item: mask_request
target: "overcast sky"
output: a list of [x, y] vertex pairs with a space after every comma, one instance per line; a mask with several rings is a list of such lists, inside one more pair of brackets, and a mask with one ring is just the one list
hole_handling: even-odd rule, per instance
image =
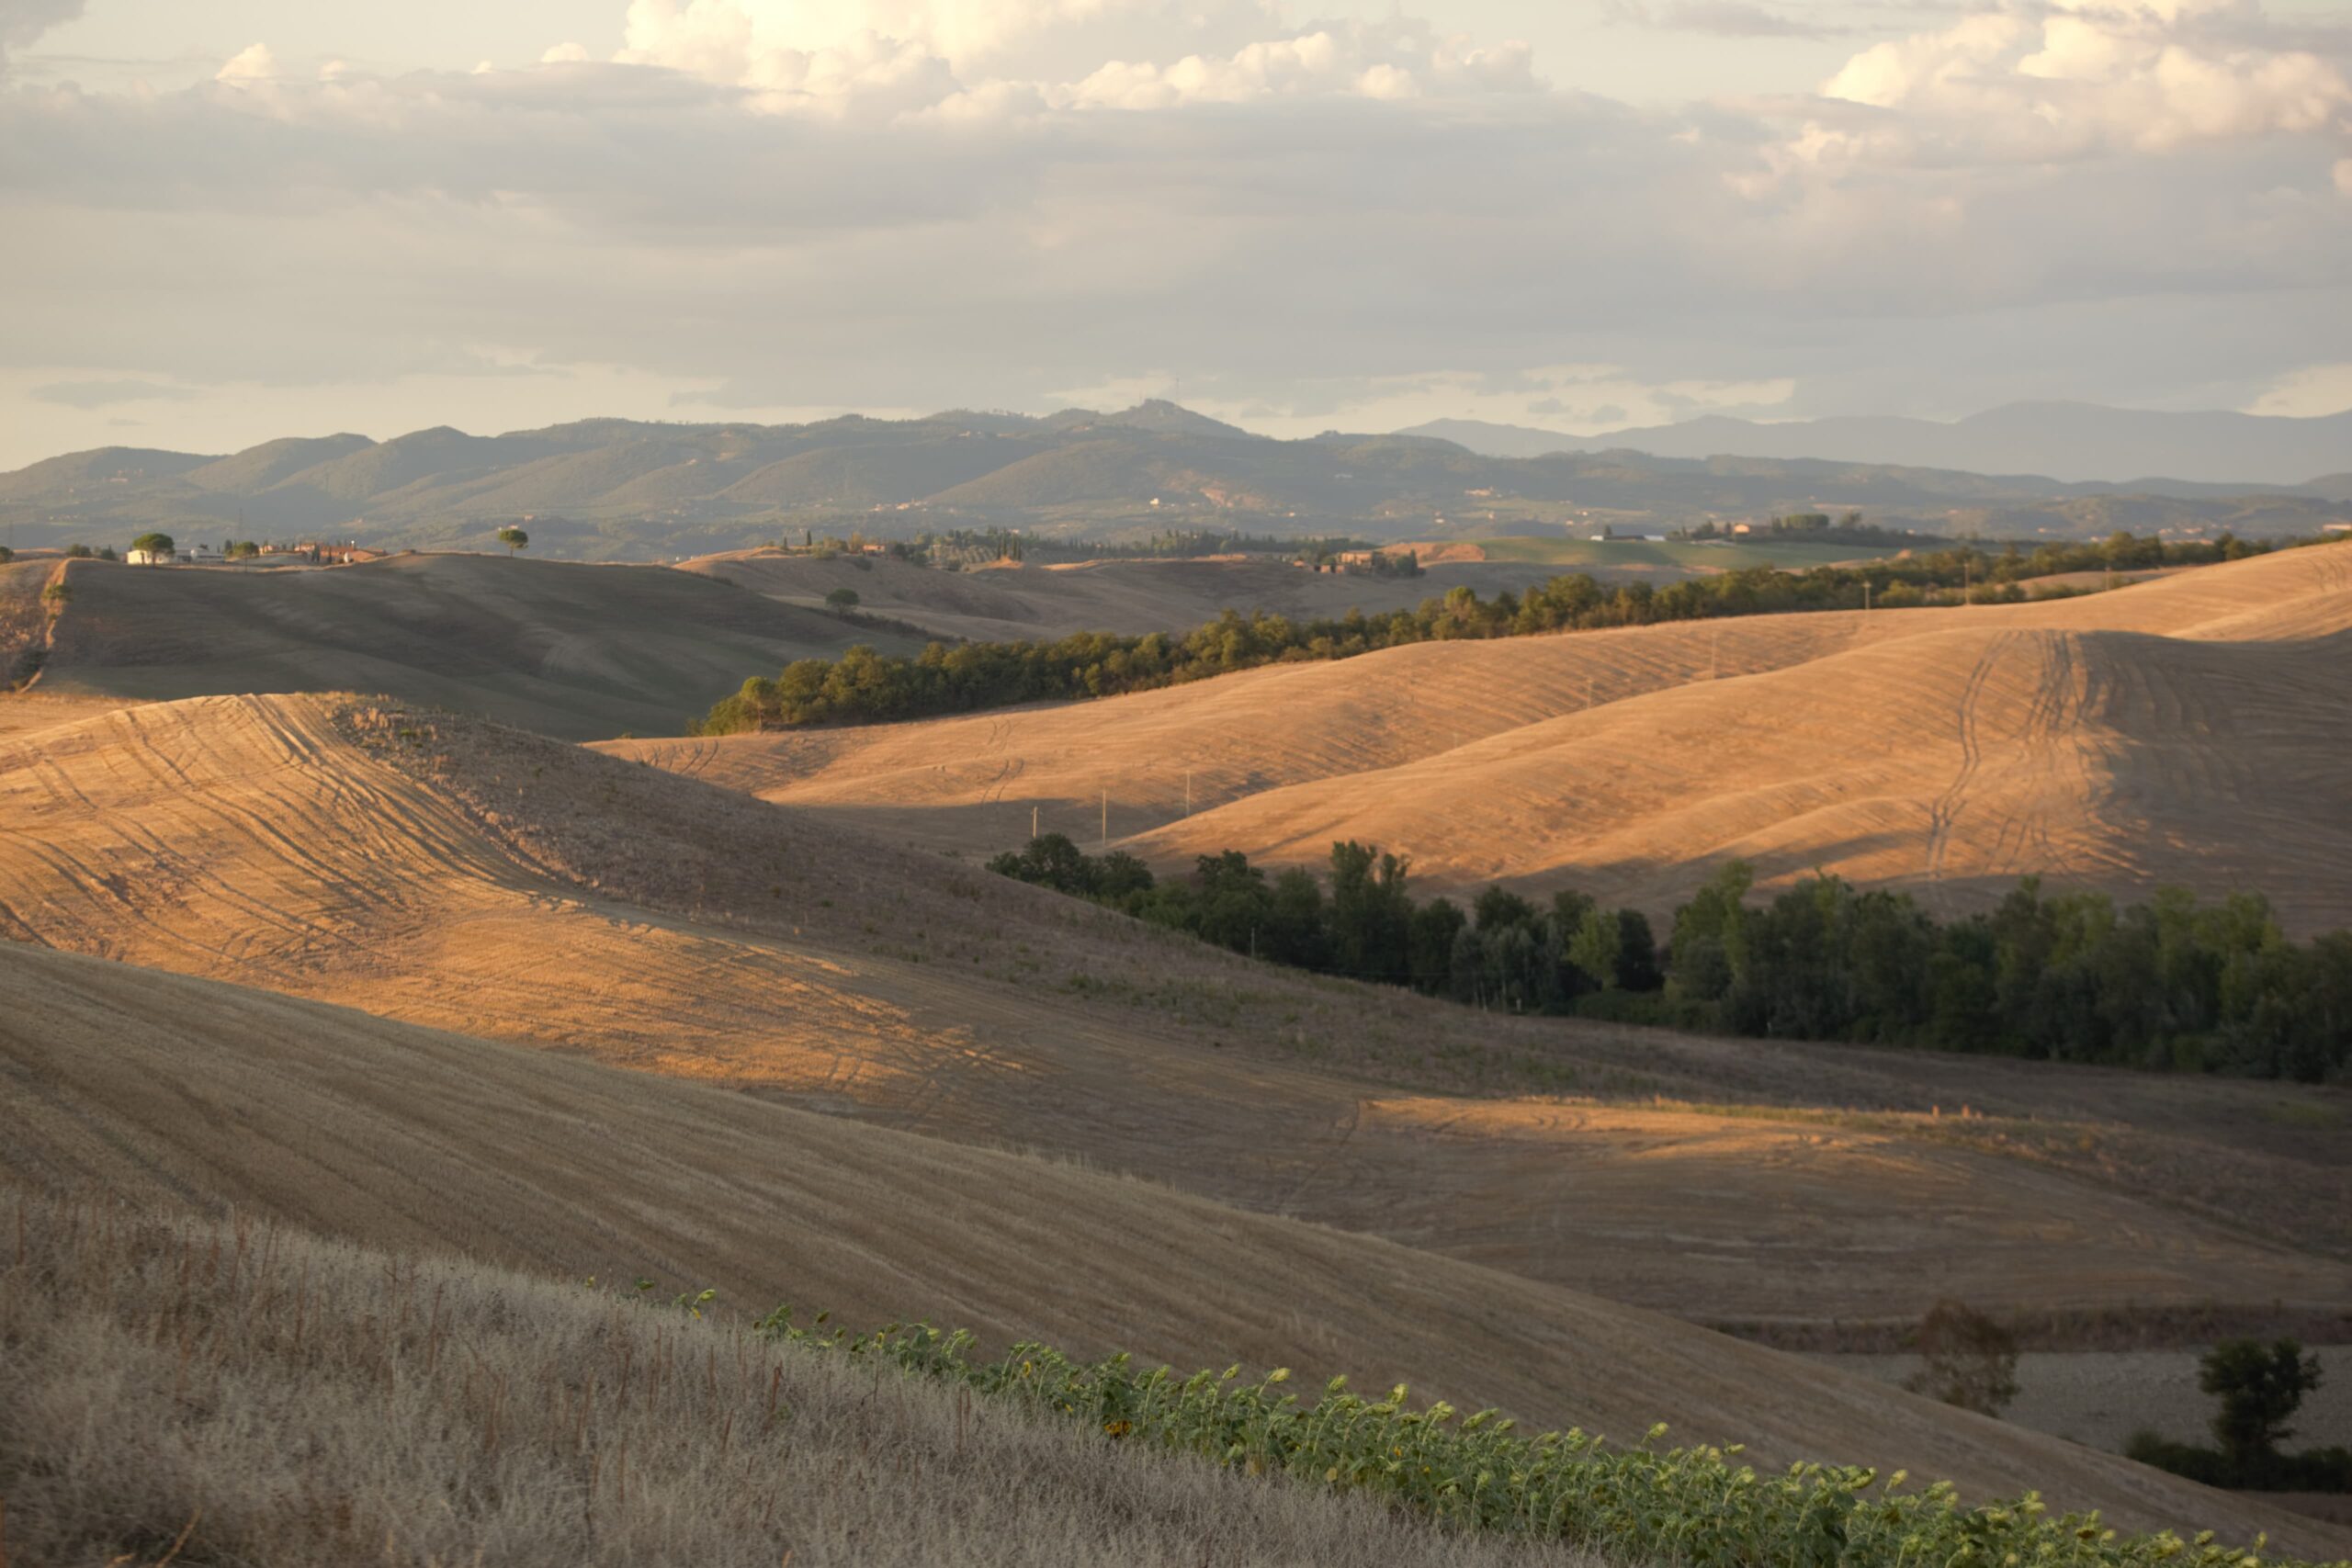
[[101, 444], [223, 451], [282, 434], [515, 428], [597, 413], [694, 421], [1125, 403], [1161, 395], [1275, 434], [1473, 416], [1586, 433], [1719, 411], [1774, 419], [1869, 411], [1949, 417], [2027, 397], [2310, 414], [2352, 406], [2352, 8], [2336, 0], [1448, 0], [1416, 10], [1361, 0], [0, 0], [0, 468]]

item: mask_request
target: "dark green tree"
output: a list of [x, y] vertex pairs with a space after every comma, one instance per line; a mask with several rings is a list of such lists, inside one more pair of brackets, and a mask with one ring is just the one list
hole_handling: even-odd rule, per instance
[[1410, 917], [1408, 968], [1413, 987], [1431, 996], [1446, 994], [1452, 978], [1456, 937], [1464, 931], [1467, 919], [1459, 907], [1442, 897], [1418, 907]]
[[2304, 1354], [2298, 1341], [2285, 1337], [2267, 1345], [2249, 1338], [2219, 1343], [2199, 1362], [2199, 1388], [2221, 1401], [2211, 1427], [2222, 1454], [2243, 1477], [2258, 1477], [2278, 1465], [2279, 1443], [2293, 1434], [2288, 1424], [2306, 1394], [2319, 1387], [2322, 1372], [2316, 1357]]

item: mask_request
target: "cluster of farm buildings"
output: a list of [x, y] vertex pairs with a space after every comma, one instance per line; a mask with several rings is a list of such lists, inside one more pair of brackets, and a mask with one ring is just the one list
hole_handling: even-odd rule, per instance
[[[337, 545], [304, 540], [291, 545], [264, 543], [257, 546], [254, 555], [238, 558], [266, 558], [277, 564], [345, 564], [379, 558], [385, 553], [353, 545]], [[216, 549], [208, 544], [198, 543], [171, 550], [131, 548], [125, 555], [126, 563], [135, 566], [217, 565], [228, 562], [227, 545]]]

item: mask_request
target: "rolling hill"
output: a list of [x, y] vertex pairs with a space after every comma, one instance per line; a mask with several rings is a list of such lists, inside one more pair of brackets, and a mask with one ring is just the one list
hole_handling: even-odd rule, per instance
[[2273, 1086], [2041, 1070], [2025, 1064], [1695, 1039], [1585, 1023], [1497, 1017], [1404, 995], [1284, 973], [866, 834], [833, 817], [779, 808], [657, 769], [482, 723], [357, 700], [225, 696], [158, 704], [0, 740], [0, 934], [544, 1048], [972, 1144], [1036, 1149], [1257, 1211], [1301, 1216], [1631, 1303], [1729, 1321], [1907, 1320], [1947, 1293], [2021, 1313], [2179, 1305], [2225, 1300], [2324, 1306], [2352, 1294], [2352, 1159], [2326, 1096]]
[[1650, 526], [1809, 509], [1866, 511], [1873, 520], [1932, 532], [2081, 537], [2119, 528], [2306, 535], [2343, 513], [2339, 502], [2261, 484], [2070, 483], [2014, 470], [2000, 478], [1940, 467], [1684, 451], [1708, 423], [1671, 427], [1677, 456], [1613, 449], [1488, 457], [1453, 442], [1416, 436], [1327, 434], [1305, 441], [1263, 438], [1162, 402], [1114, 413], [1071, 411], [1045, 418], [954, 412], [900, 422], [849, 417], [804, 425], [673, 424], [602, 419], [483, 437], [440, 426], [379, 442], [350, 434], [276, 440], [224, 457], [113, 447], [58, 457], [0, 477], [0, 522], [21, 546], [120, 543], [153, 525], [196, 539], [316, 535], [382, 547], [482, 548], [499, 524], [526, 519], [542, 553], [596, 559], [669, 558], [752, 547], [809, 526], [900, 536], [988, 524], [1076, 536], [1210, 527], [1289, 535], [1338, 532], [1386, 540], [1637, 521]]
[[2250, 481], [2308, 488], [2303, 481], [2334, 465], [2352, 443], [2352, 412], [2311, 418], [2263, 416], [2227, 412], [2177, 412], [2109, 408], [2075, 402], [2029, 402], [2006, 405], [1951, 423], [1883, 415], [1763, 423], [1710, 415], [1671, 425], [1631, 428], [1590, 437], [1465, 420], [1441, 420], [1399, 434], [1448, 440], [1493, 456], [1520, 457], [1627, 448], [1662, 457], [1695, 457], [1725, 455], [1774, 458], [1815, 457], [1993, 473], [2048, 474], [2065, 480], [2131, 483], [2156, 474], [2196, 484], [2236, 485]]
[[[751, 672], [865, 642], [899, 652], [920, 646], [914, 638], [851, 626], [823, 611], [793, 607], [703, 576], [651, 567], [597, 566], [486, 557], [413, 555], [323, 570], [238, 568], [152, 570], [92, 560], [20, 563], [0, 585], [0, 615], [40, 577], [60, 572], [73, 597], [48, 632], [47, 656], [33, 692], [43, 697], [152, 701], [210, 694], [365, 689], [478, 713], [571, 739], [610, 738], [635, 728], [671, 734]], [[0, 695], [0, 710], [22, 700]]]
[[1032, 818], [1092, 842], [1107, 812], [1111, 840], [1169, 866], [1230, 847], [1276, 863], [1319, 863], [1334, 839], [1352, 837], [1411, 855], [1417, 876], [1437, 886], [1566, 885], [1664, 914], [1725, 858], [1751, 858], [1768, 884], [1825, 868], [1869, 884], [1929, 888], [1946, 908], [1980, 908], [2027, 873], [2139, 897], [2170, 882], [2212, 896], [2258, 889], [2303, 931], [2352, 922], [2352, 841], [2341, 750], [2352, 709], [2336, 672], [2352, 635], [2352, 546], [2326, 546], [2183, 573], [2089, 598], [2014, 606], [1762, 617], [1478, 643], [1428, 643], [1331, 664], [1278, 666], [1134, 696], [899, 725], [626, 745], [622, 753], [934, 848], [991, 852], [1026, 839]]
[[1412, 606], [1462, 584], [1487, 598], [1502, 591], [1520, 592], [1558, 574], [1548, 564], [1475, 561], [1432, 567], [1416, 578], [1315, 572], [1266, 558], [1237, 557], [1188, 559], [1109, 559], [1069, 565], [1033, 566], [1010, 563], [951, 573], [888, 558], [797, 555], [765, 550], [717, 554], [683, 563], [679, 570], [719, 578], [792, 604], [817, 608], [837, 588], [859, 593], [859, 609], [922, 627], [942, 637], [978, 640], [1052, 639], [1091, 630], [1135, 635], [1154, 631], [1189, 631], [1231, 610], [1303, 617], [1340, 616], [1357, 607], [1371, 613]]
[[916, 1315], [975, 1325], [995, 1338], [1045, 1335], [1084, 1352], [1123, 1348], [1184, 1364], [1295, 1365], [1312, 1380], [1343, 1369], [1368, 1383], [1399, 1380], [1471, 1408], [1493, 1403], [1533, 1421], [1629, 1435], [1662, 1419], [1683, 1439], [1745, 1439], [1758, 1464], [1830, 1456], [1951, 1478], [1974, 1495], [2038, 1489], [2065, 1507], [2100, 1506], [2120, 1526], [2267, 1529], [2288, 1550], [2341, 1551], [2335, 1529], [2082, 1448], [1930, 1403], [1657, 1315], [1379, 1241], [1232, 1210], [1144, 1183], [807, 1114], [735, 1095], [198, 980], [0, 944], [0, 1178], [36, 1189], [114, 1196], [161, 1213], [239, 1212], [377, 1247], [467, 1258], [562, 1279], [656, 1277], [666, 1289], [708, 1286], [755, 1312], [778, 1300], [828, 1303], [857, 1322]]

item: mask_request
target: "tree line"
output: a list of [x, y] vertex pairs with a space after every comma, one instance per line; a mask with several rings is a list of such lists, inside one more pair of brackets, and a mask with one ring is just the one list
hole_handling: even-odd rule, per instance
[[1540, 901], [1492, 886], [1467, 903], [1412, 897], [1407, 861], [1352, 840], [1333, 844], [1327, 879], [1295, 867], [1270, 875], [1238, 852], [1201, 856], [1189, 874], [1163, 879], [1125, 852], [1090, 857], [1063, 835], [1046, 834], [989, 863], [997, 873], [1080, 897], [1257, 958], [1510, 1012], [1589, 1016], [1746, 1036], [1921, 1047], [2041, 1059], [2321, 1081], [2352, 1077], [2352, 931], [2290, 942], [2263, 897], [2243, 893], [2209, 906], [2175, 888], [2126, 907], [2095, 892], [2052, 893], [2029, 876], [1991, 911], [1938, 921], [1905, 893], [1860, 890], [1836, 875], [1808, 876], [1765, 901], [1751, 903], [1752, 867], [1730, 862], [1676, 911], [1663, 942], [1645, 915], [1564, 890]]
[[[1465, 585], [1395, 612], [1306, 620], [1232, 611], [1183, 635], [1080, 633], [1055, 641], [931, 643], [917, 656], [888, 656], [862, 644], [836, 658], [797, 660], [774, 679], [753, 677], [688, 727], [693, 735], [717, 735], [834, 723], [910, 719], [1040, 701], [1067, 701], [1151, 690], [1278, 662], [1333, 660], [1419, 642], [1502, 637], [1781, 613], [1921, 605], [1951, 590], [1976, 603], [2021, 603], [2037, 558], [2015, 549], [2000, 558], [1964, 547], [1935, 555], [1796, 572], [1758, 566], [1661, 586], [1637, 581], [1611, 589], [1584, 572], [1555, 577], [1518, 595], [1506, 591], [1484, 600]], [[2150, 541], [2123, 554], [2167, 559], [2178, 547]], [[2199, 547], [2255, 555], [2268, 547], [2228, 539]], [[2062, 597], [2077, 589], [2036, 590], [2032, 597]], [[2068, 571], [2073, 556], [2060, 549], [2050, 558]]]

